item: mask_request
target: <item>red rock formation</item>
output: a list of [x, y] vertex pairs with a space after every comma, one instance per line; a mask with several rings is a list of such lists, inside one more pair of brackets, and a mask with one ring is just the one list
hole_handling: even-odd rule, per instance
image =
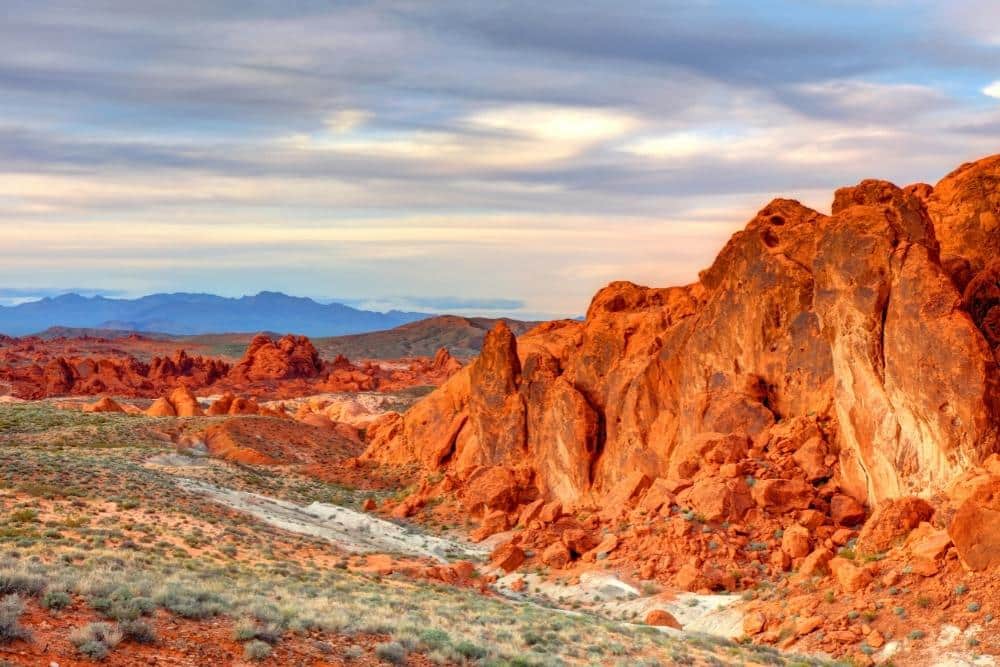
[[171, 392], [169, 399], [178, 417], [189, 417], [202, 416], [204, 413], [200, 407], [197, 399], [188, 387], [182, 385]]
[[[153, 356], [147, 364], [102, 339], [9, 339], [0, 351], [0, 380], [10, 387], [8, 391], [20, 397], [36, 399], [49, 396], [110, 394], [118, 396], [159, 397], [181, 384], [204, 393], [230, 392], [257, 397], [293, 397], [325, 392], [396, 391], [414, 386], [439, 385], [461, 369], [461, 364], [442, 349], [433, 359], [415, 358], [383, 363], [366, 362], [355, 365], [341, 355], [331, 363], [322, 363], [315, 348], [307, 338], [289, 335], [277, 340], [259, 334], [251, 341], [242, 360], [234, 366], [221, 359], [189, 355], [181, 349], [171, 355]], [[142, 338], [119, 340], [124, 345], [145, 346], [153, 343]], [[82, 356], [82, 349], [96, 346], [108, 356]]]
[[948, 533], [955, 546], [962, 563], [971, 570], [984, 570], [1000, 566], [1000, 477], [993, 477], [981, 484], [972, 495], [963, 502], [948, 528]]
[[107, 413], [111, 412], [116, 413], [124, 413], [125, 411], [122, 406], [109, 397], [103, 397], [94, 404], [86, 405], [81, 409], [85, 412], [98, 413]]
[[927, 199], [927, 209], [941, 246], [941, 255], [946, 261], [959, 259], [967, 261], [973, 274], [978, 273], [991, 261], [1000, 255], [1000, 154], [979, 161], [965, 164], [949, 174], [936, 185]]
[[231, 371], [232, 379], [251, 381], [258, 380], [275, 380], [317, 377], [324, 367], [317, 351], [309, 339], [303, 336], [287, 335], [276, 341], [264, 334], [259, 334], [253, 338], [246, 351], [242, 360]]
[[[447, 469], [462, 485], [485, 465], [521, 470], [542, 500], [557, 500], [570, 509], [598, 509], [604, 521], [623, 511], [661, 511], [673, 502], [710, 521], [787, 522], [787, 516], [840, 541], [865, 517], [865, 508], [904, 495], [938, 492], [997, 449], [1000, 410], [995, 340], [998, 269], [986, 266], [1000, 244], [997, 224], [1000, 157], [964, 167], [933, 189], [923, 185], [903, 189], [878, 180], [837, 191], [830, 217], [781, 198], [772, 202], [731, 239], [695, 285], [660, 290], [615, 282], [595, 295], [584, 322], [549, 322], [516, 339], [501, 322], [487, 337], [479, 358], [402, 416], [389, 417], [371, 429], [365, 459], [389, 463], [419, 462], [428, 469]], [[544, 541], [529, 528], [521, 545], [539, 546], [551, 567], [563, 566], [565, 546]], [[827, 571], [832, 547], [823, 546], [800, 558], [806, 570]], [[864, 577], [836, 563], [848, 586], [859, 585]], [[957, 280], [957, 267], [964, 262], [971, 277]], [[716, 581], [702, 570], [691, 581]]]

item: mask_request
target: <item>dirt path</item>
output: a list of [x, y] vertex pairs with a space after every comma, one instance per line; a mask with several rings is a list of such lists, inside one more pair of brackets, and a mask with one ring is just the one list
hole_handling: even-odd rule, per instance
[[222, 505], [254, 516], [268, 524], [287, 531], [326, 539], [347, 551], [358, 553], [382, 553], [426, 557], [445, 562], [461, 559], [477, 559], [487, 556], [486, 552], [471, 545], [420, 533], [388, 521], [344, 507], [321, 503], [314, 503], [303, 507], [293, 503], [257, 494], [224, 488], [202, 481], [178, 477], [177, 485], [187, 491], [201, 494]]

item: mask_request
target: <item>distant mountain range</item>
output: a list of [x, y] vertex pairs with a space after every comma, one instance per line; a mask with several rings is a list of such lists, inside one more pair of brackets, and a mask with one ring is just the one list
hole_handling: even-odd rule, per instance
[[99, 296], [86, 297], [73, 293], [0, 308], [0, 333], [17, 336], [39, 332], [52, 327], [107, 329], [187, 335], [228, 332], [239, 333], [264, 331], [291, 332], [312, 336], [335, 336], [389, 329], [429, 317], [427, 313], [397, 311], [377, 312], [357, 309], [338, 303], [322, 304], [308, 298], [290, 296], [279, 292], [261, 292], [256, 295], [232, 298], [208, 294], [188, 293], [155, 294], [135, 299], [122, 299]]

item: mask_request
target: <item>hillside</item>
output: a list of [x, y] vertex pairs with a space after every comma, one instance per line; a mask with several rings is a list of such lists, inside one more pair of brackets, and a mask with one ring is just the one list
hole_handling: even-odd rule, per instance
[[425, 318], [428, 314], [397, 311], [381, 312], [366, 311], [335, 303], [321, 304], [308, 298], [294, 297], [275, 292], [261, 292], [256, 295], [233, 298], [191, 293], [156, 294], [134, 299], [113, 299], [100, 296], [88, 297], [72, 294], [0, 308], [0, 332], [16, 336], [42, 331], [54, 327], [119, 330], [191, 335], [218, 332], [256, 333], [262, 331], [289, 331], [312, 336], [342, 335], [386, 329]]
[[[331, 358], [341, 354], [351, 359], [393, 359], [418, 356], [433, 356], [438, 349], [446, 347], [453, 356], [464, 358], [478, 355], [485, 335], [500, 320], [485, 318], [469, 318], [451, 315], [443, 315], [429, 318], [387, 330], [353, 335], [316, 339], [314, 343], [324, 356]], [[517, 335], [524, 333], [539, 323], [505, 319], [505, 323]]]
[[[470, 358], [478, 355], [485, 335], [500, 320], [488, 318], [470, 318], [452, 315], [440, 315], [401, 325], [391, 329], [349, 335], [313, 338], [313, 343], [325, 358], [333, 359], [340, 355], [353, 359], [375, 359], [388, 360], [415, 357], [432, 357], [443, 347], [453, 356], [460, 358]], [[114, 341], [120, 347], [127, 349], [140, 344], [168, 343], [204, 354], [215, 355], [238, 360], [253, 337], [254, 333], [205, 333], [193, 335], [180, 335], [148, 331], [141, 333], [141, 339], [137, 339], [134, 331], [119, 329], [58, 327], [52, 327], [33, 335], [45, 341], [60, 339], [100, 338]], [[504, 323], [517, 335], [525, 333], [540, 323], [503, 318]], [[279, 332], [267, 330], [260, 332], [278, 338]]]

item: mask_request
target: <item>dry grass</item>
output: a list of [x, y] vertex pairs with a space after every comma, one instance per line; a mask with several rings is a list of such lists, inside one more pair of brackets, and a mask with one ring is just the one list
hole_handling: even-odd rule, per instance
[[[149, 434], [147, 419], [63, 412], [38, 404], [0, 406], [0, 584], [0, 594], [54, 601], [52, 614], [69, 599], [84, 602], [107, 620], [79, 629], [73, 640], [81, 653], [96, 658], [120, 642], [142, 642], [151, 629], [143, 619], [161, 609], [186, 619], [235, 618], [234, 638], [244, 643], [247, 659], [258, 660], [289, 636], [323, 633], [391, 636], [380, 650], [389, 662], [417, 651], [440, 664], [784, 664], [786, 659], [775, 653], [720, 640], [680, 641], [651, 628], [528, 604], [514, 604], [467, 589], [360, 573], [332, 565], [345, 557], [326, 544], [271, 529], [246, 516], [224, 510], [201, 497], [180, 492], [170, 474], [142, 465], [145, 459], [168, 448]], [[298, 501], [323, 488], [297, 478], [282, 478], [280, 471], [219, 466], [214, 482]], [[19, 631], [17, 607], [22, 597], [7, 597], [0, 609], [0, 638]]]

